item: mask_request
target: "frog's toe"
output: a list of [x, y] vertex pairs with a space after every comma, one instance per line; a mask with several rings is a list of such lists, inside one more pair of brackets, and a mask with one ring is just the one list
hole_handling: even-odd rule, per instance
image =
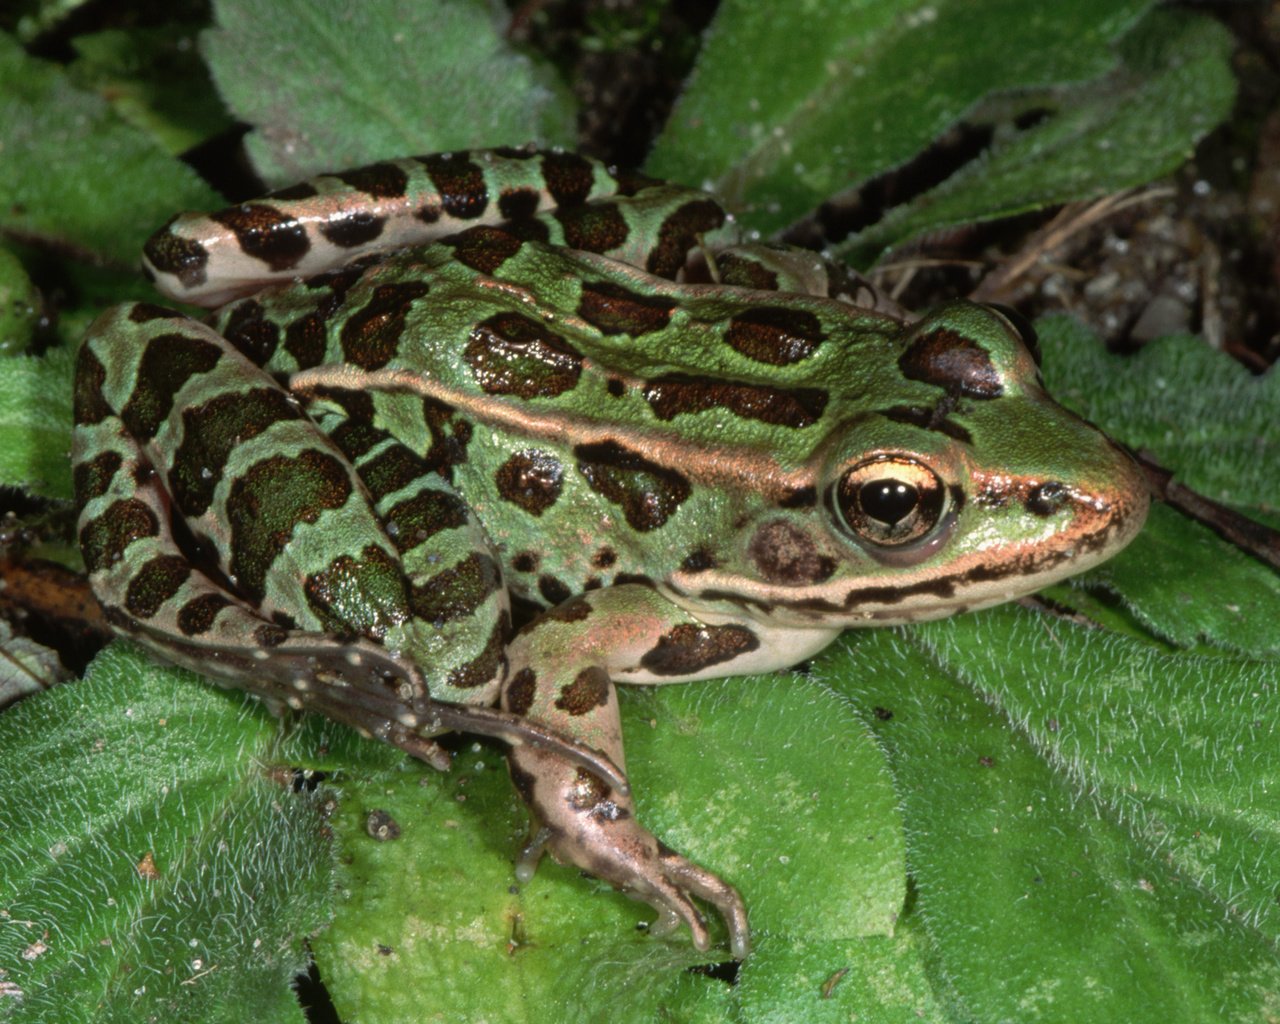
[[652, 932], [665, 935], [684, 922], [698, 950], [708, 950], [711, 942], [706, 919], [693, 901], [695, 897], [715, 906], [727, 924], [732, 955], [742, 959], [750, 949], [745, 905], [736, 890], [718, 877], [662, 844], [636, 818], [631, 800], [613, 790], [590, 773], [553, 754], [530, 748], [515, 748], [509, 756], [512, 775], [539, 823], [535, 837], [521, 854], [517, 876], [527, 880], [542, 851], [549, 851], [558, 862], [573, 864], [656, 909], [660, 916]]

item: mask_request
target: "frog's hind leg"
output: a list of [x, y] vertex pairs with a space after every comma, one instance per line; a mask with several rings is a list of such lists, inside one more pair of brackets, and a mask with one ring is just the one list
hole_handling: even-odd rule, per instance
[[[702, 622], [646, 585], [629, 584], [589, 591], [546, 612], [522, 630], [510, 647], [512, 673], [503, 693], [503, 706], [605, 753], [615, 764], [624, 765], [615, 680], [646, 683], [683, 681], [777, 668], [813, 651], [797, 649], [794, 639], [745, 621]], [[528, 878], [544, 849], [561, 861], [572, 863], [652, 905], [661, 915], [660, 928], [687, 923], [700, 950], [710, 942], [707, 925], [691, 896], [714, 905], [727, 924], [732, 955], [741, 958], [749, 949], [749, 933], [744, 903], [734, 887], [665, 846], [636, 820], [632, 798], [551, 752], [524, 747], [508, 755], [512, 775], [539, 827], [521, 862], [520, 876]], [[804, 631], [802, 642], [815, 650], [831, 641], [831, 630]]]
[[706, 266], [703, 273], [716, 283], [759, 290], [792, 292], [836, 299], [857, 309], [886, 314], [901, 320], [911, 319], [910, 315], [887, 293], [854, 269], [811, 250], [780, 243], [755, 242], [717, 247], [705, 253]]
[[394, 543], [363, 481], [333, 443], [274, 380], [208, 327], [170, 310], [139, 303], [112, 309], [94, 324], [79, 355], [75, 388], [74, 479], [81, 512], [79, 534], [91, 583], [113, 626], [183, 665], [260, 696], [271, 704], [318, 711], [438, 764], [444, 760], [428, 737], [451, 728], [554, 747], [595, 770], [616, 774], [602, 758], [507, 714], [442, 704], [425, 679], [406, 636], [406, 622], [438, 633], [436, 672], [458, 684], [445, 696], [490, 702], [496, 695], [508, 625], [500, 580], [487, 578], [467, 617], [426, 621], [421, 589], [430, 582], [451, 596], [455, 612], [478, 588], [449, 587], [443, 570], [431, 581], [407, 579], [398, 547], [413, 547], [432, 520], [403, 513], [401, 541]]

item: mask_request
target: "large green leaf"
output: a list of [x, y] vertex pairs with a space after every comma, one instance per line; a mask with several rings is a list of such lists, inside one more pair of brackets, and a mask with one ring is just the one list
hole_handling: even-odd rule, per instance
[[1160, 654], [1142, 643], [1007, 609], [903, 632], [871, 632], [848, 642], [846, 656], [824, 663], [823, 676], [870, 713], [890, 751], [906, 814], [909, 866], [919, 888], [918, 909], [936, 949], [936, 969], [958, 993], [968, 1016], [981, 1021], [1073, 1021], [1253, 1022], [1267, 1019], [1280, 978], [1275, 949], [1274, 894], [1280, 873], [1276, 692], [1280, 665], [1237, 659]]
[[501, 36], [505, 18], [487, 0], [367, 0], [356, 7], [341, 0], [216, 0], [216, 28], [206, 34], [201, 45], [225, 102], [239, 118], [255, 126], [246, 143], [255, 167], [268, 184], [280, 185], [319, 171], [354, 166], [374, 159], [446, 150], [477, 144], [570, 143], [574, 113], [567, 93], [540, 63], [515, 51]]
[[98, 658], [85, 681], [33, 696], [0, 716], [0, 979], [0, 1020], [56, 1023], [168, 1019], [192, 1022], [245, 1020], [302, 1023], [302, 1014], [288, 984], [306, 962], [304, 938], [330, 916], [333, 859], [316, 798], [289, 792], [290, 762], [270, 717], [245, 710], [245, 700], [198, 685], [191, 674], [157, 667], [143, 653], [118, 644]]
[[[418, 1020], [417, 993], [430, 989], [438, 1012], [459, 1019], [546, 1021], [587, 1018], [610, 1004], [616, 1021], [647, 1021], [678, 1006], [681, 1014], [712, 1012], [729, 994], [719, 982], [703, 978], [692, 984], [680, 969], [705, 962], [682, 933], [661, 941], [635, 932], [654, 913], [547, 861], [527, 886], [513, 887], [512, 863], [526, 832], [524, 815], [514, 800], [500, 757], [486, 750], [466, 754], [447, 778], [394, 765], [338, 775], [342, 804], [333, 826], [347, 842], [348, 899], [315, 947], [320, 969], [341, 1012], [371, 1014], [388, 1023]], [[815, 949], [814, 956], [852, 946], [854, 937], [889, 936], [904, 901], [903, 833], [879, 748], [841, 700], [823, 687], [797, 678], [722, 681], [629, 694], [624, 706], [630, 770], [641, 817], [668, 843], [737, 884], [748, 902], [757, 936], [772, 936], [752, 960], [763, 970], [799, 942], [844, 944]], [[374, 842], [364, 832], [371, 811], [388, 812], [401, 833], [395, 842]]]
[[767, 4], [744, 0], [721, 3], [693, 77], [654, 150], [648, 169], [654, 173], [709, 186], [724, 196], [751, 228], [775, 230], [839, 192], [908, 161], [993, 90], [1022, 89], [1096, 77], [1115, 65], [1111, 45], [1151, 6], [1149, 0], [1082, 0], [1072, 3], [1028, 4], [1022, 0], [867, 0], [813, 0], [804, 4]]
[[23, 488], [39, 496], [68, 499], [72, 497], [70, 455], [73, 368], [74, 354], [68, 348], [58, 348], [43, 357], [15, 356], [0, 363], [0, 484]]
[[191, 171], [135, 127], [118, 118], [100, 97], [73, 87], [61, 69], [26, 55], [11, 39], [0, 34], [0, 142], [4, 143], [0, 163], [0, 229], [30, 241], [72, 251], [86, 258], [134, 265], [146, 237], [178, 209], [217, 206], [218, 196]]
[[1174, 171], [1190, 154], [1195, 144], [1229, 114], [1236, 91], [1230, 65], [1232, 38], [1215, 19], [1187, 11], [1158, 11], [1142, 21], [1119, 45], [1122, 66], [1097, 80], [1044, 92], [1037, 103], [1023, 96], [1022, 106], [1038, 106], [1045, 116], [1033, 128], [1001, 134], [982, 159], [968, 163], [940, 185], [888, 214], [835, 249], [857, 262], [870, 262], [884, 247], [939, 229], [1041, 209], [1054, 204], [1085, 200], [1137, 186]]

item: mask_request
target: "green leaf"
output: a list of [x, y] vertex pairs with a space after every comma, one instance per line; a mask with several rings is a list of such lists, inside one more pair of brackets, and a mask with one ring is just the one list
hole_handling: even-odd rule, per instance
[[[303, 1021], [289, 982], [307, 961], [302, 939], [329, 917], [333, 861], [316, 798], [290, 792], [276, 724], [259, 709], [247, 711], [245, 699], [196, 684], [192, 674], [159, 667], [137, 650], [118, 643], [100, 655], [84, 681], [32, 697], [0, 716], [0, 873], [0, 958], [6, 990], [0, 1008], [4, 1020], [57, 1022], [134, 1020], [231, 1021]], [[272, 777], [272, 767], [284, 768], [284, 782]]]
[[41, 315], [43, 303], [40, 294], [31, 281], [18, 257], [6, 248], [0, 247], [0, 356], [21, 352], [26, 349], [33, 336]]
[[743, 965], [734, 994], [741, 1007], [740, 1020], [754, 1022], [803, 1021], [807, 1024], [841, 1024], [852, 1020], [864, 1024], [946, 1024], [953, 1019], [931, 989], [920, 947], [927, 940], [911, 927], [900, 927], [893, 936], [875, 936], [862, 939], [779, 943], [769, 937], [761, 941], [757, 953]]
[[1082, 0], [1071, 4], [1028, 4], [1021, 0], [908, 0], [875, 0], [854, 4], [839, 0], [780, 5], [731, 0], [719, 6], [695, 72], [647, 166], [652, 173], [710, 187], [722, 195], [752, 229], [774, 231], [831, 197], [909, 160], [994, 90], [1025, 89], [1096, 77], [1116, 64], [1110, 47], [1151, 5], [1149, 0]]
[[872, 631], [848, 643], [846, 657], [828, 662], [823, 675], [870, 713], [890, 752], [906, 813], [909, 865], [919, 889], [919, 909], [937, 953], [937, 967], [975, 1020], [1105, 1022], [1158, 1019], [1168, 1024], [1265, 1020], [1280, 979], [1274, 948], [1274, 890], [1280, 875], [1278, 823], [1275, 694], [1280, 675], [1277, 665], [1159, 654], [1145, 645], [1007, 609], [900, 632]]
[[1178, 646], [1189, 647], [1204, 642], [1255, 657], [1280, 657], [1280, 574], [1165, 505], [1153, 507], [1147, 527], [1125, 551], [1109, 562], [1056, 592], [1064, 603], [1072, 606], [1079, 587], [1100, 587], [1118, 595], [1146, 629]]
[[[1152, 455], [1160, 463], [1178, 468], [1178, 478], [1208, 497], [1256, 513], [1277, 508], [1280, 496], [1274, 472], [1280, 461], [1280, 375], [1254, 376], [1226, 355], [1187, 335], [1156, 339], [1132, 356], [1111, 355], [1089, 329], [1068, 316], [1051, 316], [1038, 321], [1045, 379], [1055, 397], [1117, 438]], [[1095, 610], [1081, 588], [1104, 589], [1119, 596], [1145, 630], [1185, 648], [1201, 642], [1260, 657], [1280, 656], [1280, 574], [1165, 506], [1155, 505], [1146, 528], [1125, 551], [1088, 575], [1053, 590], [1055, 600], [1090, 613]]]
[[217, 28], [205, 33], [201, 45], [223, 99], [238, 118], [256, 126], [245, 142], [255, 167], [268, 184], [279, 185], [321, 171], [359, 165], [374, 159], [446, 150], [479, 144], [498, 145], [524, 142], [571, 144], [573, 137], [573, 108], [567, 93], [543, 65], [515, 51], [502, 37], [506, 16], [485, 0], [369, 0], [355, 8], [340, 0], [215, 0]]
[[1050, 205], [1093, 198], [1139, 185], [1171, 172], [1190, 155], [1195, 144], [1230, 113], [1236, 86], [1229, 64], [1234, 40], [1215, 18], [1186, 11], [1155, 11], [1120, 43], [1123, 66], [1098, 80], [1045, 93], [1041, 106], [1049, 115], [1033, 128], [998, 138], [982, 159], [967, 164], [942, 184], [905, 205], [894, 208], [881, 220], [834, 249], [857, 263], [871, 262], [884, 248], [928, 232], [1041, 209]]
[[[614, 1005], [617, 1020], [649, 1021], [664, 1007], [697, 1016], [722, 1005], [727, 994], [720, 983], [683, 974], [680, 969], [706, 961], [681, 933], [663, 941], [635, 933], [637, 923], [653, 920], [653, 912], [549, 862], [519, 891], [513, 885], [513, 862], [528, 829], [497, 754], [471, 751], [444, 777], [402, 764], [340, 774], [341, 807], [332, 823], [345, 844], [348, 897], [331, 928], [314, 944], [321, 972], [342, 1014], [371, 1014], [386, 1022], [415, 1020], [422, 1009], [415, 994], [430, 986], [436, 1011], [459, 1019], [564, 1020], [597, 1013], [602, 1005]], [[721, 681], [627, 693], [623, 704], [629, 764], [640, 816], [666, 842], [740, 886], [757, 934], [786, 940], [764, 944], [753, 962], [767, 964], [796, 941], [890, 934], [904, 899], [903, 844], [896, 798], [877, 745], [841, 700], [824, 688], [795, 677]], [[389, 813], [401, 831], [394, 842], [376, 842], [365, 833], [366, 816], [375, 809]]]
[[0, 191], [0, 229], [42, 244], [71, 250], [84, 258], [133, 265], [147, 236], [179, 209], [218, 206], [218, 197], [185, 165], [163, 152], [150, 138], [115, 115], [101, 98], [74, 88], [58, 67], [27, 56], [10, 38], [0, 35]]
[[1192, 336], [1172, 336], [1154, 340], [1132, 357], [1122, 358], [1109, 354], [1091, 331], [1068, 316], [1052, 316], [1036, 322], [1043, 341], [1045, 375], [1054, 396], [1135, 449], [1149, 450], [1162, 465], [1176, 468], [1178, 479], [1211, 499], [1234, 506], [1260, 510], [1280, 508], [1277, 472], [1280, 456], [1280, 374], [1252, 375], [1234, 360]]
[[80, 57], [70, 68], [77, 82], [102, 94], [120, 116], [160, 141], [169, 152], [178, 154], [231, 127], [231, 121], [211, 85], [205, 65], [194, 58], [196, 27], [168, 25], [153, 29], [109, 30], [75, 37], [73, 43]]
[[45, 497], [70, 499], [72, 495], [70, 454], [72, 391], [74, 352], [69, 348], [57, 348], [40, 357], [15, 356], [3, 362], [0, 377], [0, 484], [21, 488]]

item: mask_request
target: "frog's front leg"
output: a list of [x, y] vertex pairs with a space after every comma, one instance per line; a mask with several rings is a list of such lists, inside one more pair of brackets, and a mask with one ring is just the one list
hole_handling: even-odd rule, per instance
[[[646, 585], [630, 584], [584, 593], [541, 615], [518, 635], [509, 650], [512, 671], [503, 693], [503, 707], [602, 752], [625, 771], [615, 680], [644, 683], [677, 682], [773, 669], [793, 663], [828, 643], [834, 634], [826, 629], [782, 632], [742, 620], [702, 621]], [[549, 750], [513, 748], [508, 759], [515, 784], [536, 818], [537, 832], [523, 855], [518, 874], [527, 880], [544, 849], [652, 905], [661, 914], [660, 930], [687, 923], [699, 950], [710, 946], [706, 922], [690, 897], [704, 899], [719, 910], [728, 927], [732, 956], [742, 959], [750, 949], [746, 907], [734, 887], [665, 846], [637, 821], [631, 794], [613, 789], [595, 775]]]

